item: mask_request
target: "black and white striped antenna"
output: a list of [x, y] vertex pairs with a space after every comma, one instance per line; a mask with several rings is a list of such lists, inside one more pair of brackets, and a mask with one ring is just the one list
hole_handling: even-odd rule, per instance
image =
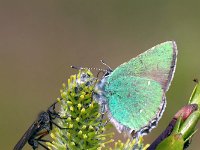
[[99, 61], [109, 69], [106, 69], [107, 73], [108, 71], [111, 72], [113, 71], [110, 66], [106, 64], [103, 60], [101, 60]]
[[80, 67], [74, 66], [70, 66], [71, 68], [79, 70], [83, 69], [94, 70], [101, 71], [105, 72], [106, 70], [98, 68], [92, 67]]
[[103, 69], [92, 67], [83, 67], [71, 66], [71, 68], [79, 70], [84, 69], [93, 70], [97, 70], [98, 72], [97, 77], [100, 75], [98, 74], [102, 72], [105, 74], [103, 75], [104, 77], [108, 75], [113, 71], [110, 66], [106, 64], [103, 60], [100, 60], [101, 63], [107, 67], [107, 69]]
[[94, 70], [101, 71], [105, 72], [112, 71], [111, 67], [108, 65], [102, 60], [99, 61], [109, 69], [102, 69], [94, 67], [81, 67], [75, 66], [71, 66], [71, 68], [79, 70], [82, 69]]

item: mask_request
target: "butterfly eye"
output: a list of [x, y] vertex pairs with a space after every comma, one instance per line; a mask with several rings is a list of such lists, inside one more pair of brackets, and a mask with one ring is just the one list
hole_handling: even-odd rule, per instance
[[109, 76], [111, 74], [112, 70], [108, 69], [107, 69], [104, 75], [104, 77]]

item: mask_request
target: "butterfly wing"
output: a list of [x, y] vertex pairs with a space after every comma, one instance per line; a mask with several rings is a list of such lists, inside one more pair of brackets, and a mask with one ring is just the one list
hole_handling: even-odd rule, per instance
[[149, 78], [158, 82], [162, 85], [162, 89], [166, 92], [168, 89], [174, 74], [176, 63], [177, 54], [177, 50], [176, 43], [173, 41], [168, 41], [163, 43], [162, 43], [150, 49], [127, 62], [121, 65], [114, 70], [110, 76], [110, 80], [114, 80], [122, 76], [133, 76]]
[[142, 130], [145, 132], [149, 132], [152, 127], [156, 125], [162, 114], [164, 110], [166, 102], [165, 97], [165, 93], [168, 89], [174, 74], [176, 64], [177, 50], [176, 43], [173, 41], [167, 41], [156, 46], [150, 49], [118, 67], [107, 77], [105, 86], [105, 90], [106, 100], [108, 104], [108, 108], [113, 121], [117, 126], [120, 131], [126, 128], [131, 129], [137, 131]]
[[165, 95], [162, 88], [161, 84], [153, 80], [146, 78], [134, 77], [128, 76], [130, 77], [123, 77], [123, 76], [111, 82], [108, 80], [104, 90], [107, 92], [106, 97], [108, 100], [108, 107], [111, 119], [114, 123], [119, 131], [122, 131], [126, 129], [137, 132], [139, 131], [142, 133], [149, 132], [151, 128], [155, 127], [163, 112], [165, 105]]

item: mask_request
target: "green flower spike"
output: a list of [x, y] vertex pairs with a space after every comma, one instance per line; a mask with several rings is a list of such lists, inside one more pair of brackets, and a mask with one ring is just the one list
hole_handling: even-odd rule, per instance
[[[60, 114], [61, 118], [67, 118], [65, 119], [58, 119], [58, 124], [63, 127], [67, 128], [69, 129], [60, 129], [55, 127], [51, 134], [53, 141], [52, 143], [47, 143], [50, 149], [55, 149], [64, 150], [68, 149], [73, 150], [93, 150], [100, 149], [108, 143], [113, 142], [111, 138], [114, 133], [104, 134], [104, 132], [106, 129], [106, 121], [99, 112], [99, 105], [92, 99], [92, 95], [95, 83], [96, 83], [96, 79], [90, 71], [85, 69], [81, 69], [77, 75], [72, 75], [68, 81], [68, 85], [63, 84], [63, 88], [61, 91], [61, 98], [64, 100], [60, 100], [61, 106]], [[110, 137], [110, 139], [106, 140], [107, 137]]]
[[[100, 107], [98, 103], [93, 100], [92, 96], [95, 85], [98, 81], [89, 70], [85, 69], [81, 69], [77, 75], [72, 75], [68, 80], [67, 86], [63, 83], [63, 88], [60, 90], [61, 94], [61, 99], [58, 99], [61, 105], [59, 114], [62, 119], [57, 119], [59, 126], [69, 129], [60, 129], [56, 127], [53, 130], [51, 134], [52, 142], [47, 142], [49, 149], [62, 150], [99, 150], [103, 149], [112, 150], [146, 150], [149, 145], [144, 146], [142, 136], [138, 139], [129, 139], [124, 143], [119, 140], [116, 142], [112, 139], [114, 135], [113, 131], [111, 134], [108, 130], [111, 124], [109, 124], [107, 120], [99, 113]], [[111, 143], [115, 143], [114, 149], [106, 145]]]
[[139, 140], [134, 139], [132, 140], [128, 139], [126, 142], [126, 143], [121, 142], [121, 140], [119, 140], [116, 142], [115, 143], [114, 149], [110, 148], [109, 150], [147, 150], [147, 149], [149, 146], [149, 144], [148, 144], [144, 146], [143, 141], [143, 137], [141, 136], [137, 139]]

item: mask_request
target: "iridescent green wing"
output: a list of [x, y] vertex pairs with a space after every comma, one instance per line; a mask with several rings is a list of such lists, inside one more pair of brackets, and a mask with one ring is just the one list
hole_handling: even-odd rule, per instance
[[174, 41], [167, 41], [169, 42], [162, 43], [150, 49], [136, 57], [125, 63], [116, 68], [107, 78], [105, 86], [106, 99], [112, 120], [118, 125], [118, 130], [123, 130], [124, 127], [138, 131], [142, 132], [146, 130], [148, 133], [152, 126], [156, 125], [164, 109], [166, 101], [165, 100], [165, 93], [168, 89], [174, 73], [176, 64], [177, 50], [176, 45]]
[[110, 115], [112, 119], [111, 121], [114, 122], [118, 130], [121, 131], [128, 129], [134, 130], [136, 132], [143, 130], [147, 130], [143, 132], [148, 132], [151, 128], [155, 127], [164, 109], [165, 105], [165, 96], [161, 86], [158, 82], [150, 79], [137, 77], [123, 77], [123, 76], [111, 81], [108, 78], [105, 88], [106, 93], [107, 91], [106, 97], [108, 100], [108, 107]]
[[164, 91], [167, 91], [168, 89], [174, 73], [176, 64], [177, 50], [176, 43], [173, 41], [168, 41], [163, 43], [162, 43], [150, 49], [127, 62], [121, 65], [115, 69], [109, 77], [111, 81], [117, 79], [118, 77], [125, 76], [133, 76], [149, 78], [158, 82], [161, 84]]

